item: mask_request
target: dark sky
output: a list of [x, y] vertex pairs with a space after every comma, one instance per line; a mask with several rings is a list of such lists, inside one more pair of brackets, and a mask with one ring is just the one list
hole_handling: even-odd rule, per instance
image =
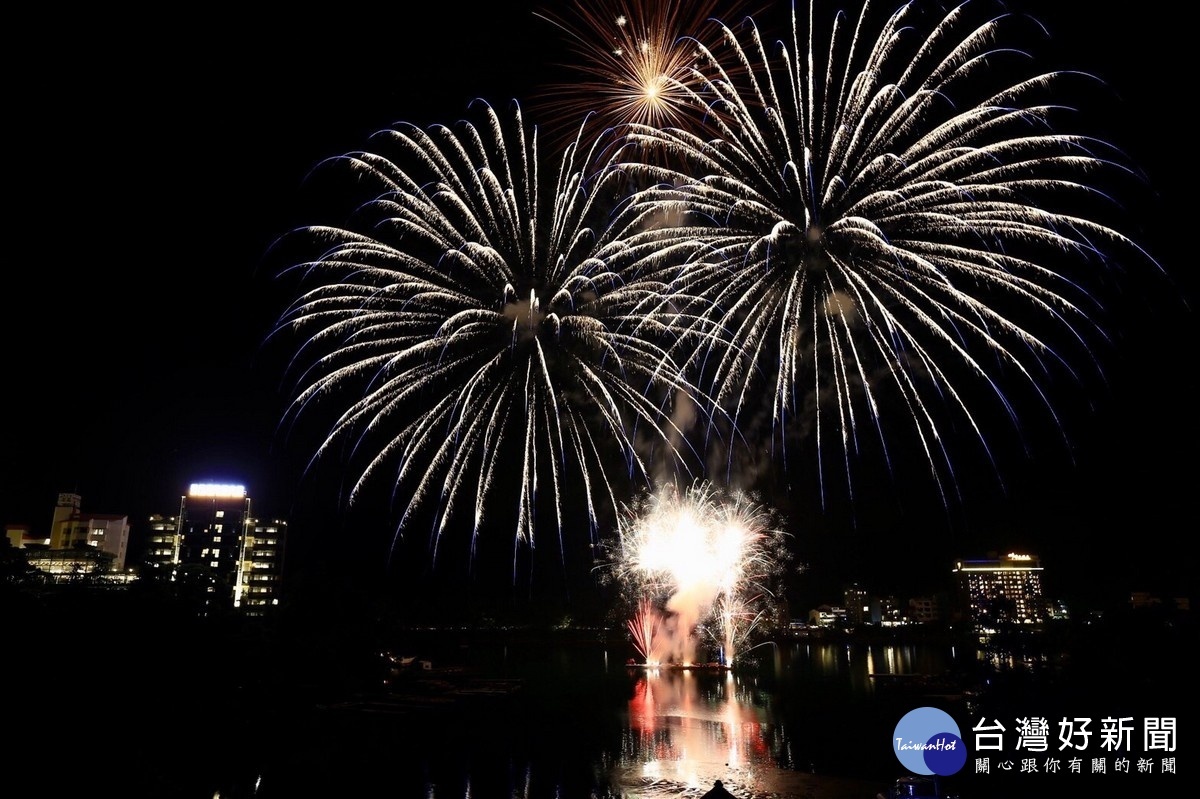
[[[275, 430], [283, 406], [278, 357], [262, 346], [285, 301], [272, 281], [271, 242], [296, 224], [332, 221], [303, 217], [305, 175], [319, 160], [363, 146], [371, 133], [396, 121], [451, 124], [477, 96], [499, 104], [530, 97], [566, 52], [561, 36], [524, 2], [497, 7], [447, 1], [419, 13], [340, 3], [268, 17], [198, 5], [181, 19], [129, 17], [111, 7], [87, 9], [66, 29], [47, 17], [27, 25], [26, 61], [12, 66], [7, 112], [9, 227], [5, 301], [3, 468], [0, 520], [47, 529], [57, 492], [78, 491], [86, 512], [129, 514], [136, 534], [148, 513], [173, 513], [188, 482], [210, 479], [245, 483], [260, 515], [291, 518], [299, 558], [314, 557], [316, 540], [332, 541], [374, 559], [378, 537], [327, 512], [338, 500], [331, 487], [301, 486], [298, 475], [308, 453], [289, 446]], [[1135, 195], [1125, 230], [1148, 247], [1172, 279], [1133, 269], [1112, 301], [1112, 345], [1098, 352], [1107, 380], [1064, 405], [1071, 450], [1030, 424], [1031, 456], [1002, 462], [1006, 491], [965, 464], [959, 478], [964, 498], [943, 509], [920, 480], [866, 480], [852, 503], [836, 500], [823, 510], [806, 487], [786, 499], [813, 595], [854, 576], [905, 593], [910, 572], [916, 582], [944, 574], [952, 557], [1022, 547], [1039, 552], [1065, 591], [1097, 592], [1116, 584], [1180, 592], [1193, 589], [1197, 433], [1192, 393], [1196, 330], [1193, 268], [1184, 248], [1185, 181], [1192, 180], [1192, 131], [1184, 24], [1166, 2], [1144, 2], [1123, 17], [1104, 15], [1093, 2], [1013, 3], [1040, 16], [1055, 42], [1050, 57], [1106, 79], [1111, 90], [1094, 98], [1095, 132], [1121, 146], [1147, 174], [1149, 189]]]

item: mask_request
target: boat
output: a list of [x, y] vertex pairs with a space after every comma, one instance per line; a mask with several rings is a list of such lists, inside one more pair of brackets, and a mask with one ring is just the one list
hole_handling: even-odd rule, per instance
[[957, 793], [947, 793], [938, 777], [934, 776], [906, 775], [900, 777], [885, 791], [877, 794], [875, 799], [960, 799]]
[[964, 687], [961, 679], [951, 674], [901, 673], [875, 673], [867, 675], [881, 691], [948, 700], [958, 700], [964, 698]]

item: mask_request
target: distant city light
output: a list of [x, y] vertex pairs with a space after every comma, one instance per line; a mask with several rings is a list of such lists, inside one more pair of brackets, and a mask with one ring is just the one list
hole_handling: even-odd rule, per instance
[[198, 483], [190, 484], [188, 495], [192, 497], [241, 498], [245, 497], [246, 491], [244, 485], [230, 484]]

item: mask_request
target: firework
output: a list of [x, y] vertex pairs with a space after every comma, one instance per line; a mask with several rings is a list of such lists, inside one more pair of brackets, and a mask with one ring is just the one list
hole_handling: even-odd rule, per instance
[[[567, 67], [578, 79], [546, 86], [540, 93], [540, 106], [548, 119], [561, 118], [572, 120], [594, 115], [587, 124], [591, 132], [635, 122], [653, 126], [678, 125], [703, 118], [697, 114], [685, 87], [694, 82], [703, 55], [697, 43], [719, 33], [711, 18], [720, 4], [715, 0], [690, 3], [643, 0], [606, 0], [596, 3], [573, 2], [566, 13], [548, 11], [538, 14], [567, 36], [578, 61]], [[725, 3], [726, 13], [741, 4]]]
[[[1055, 122], [1067, 111], [1058, 96], [1076, 73], [1032, 71], [1026, 53], [999, 43], [1023, 18], [1002, 14], [976, 19], [967, 3], [931, 19], [914, 3], [878, 20], [866, 4], [856, 23], [838, 14], [827, 39], [818, 36], [811, 5], [806, 20], [792, 10], [789, 39], [771, 43], [752, 21], [725, 30], [719, 49], [697, 42], [707, 64], [679, 85], [720, 133], [706, 138], [681, 127], [633, 124], [628, 167], [658, 182], [634, 198], [629, 242], [656, 243], [672, 257], [654, 256], [656, 268], [711, 303], [704, 320], [725, 330], [721, 345], [698, 348], [690, 367], [747, 436], [783, 442], [812, 434], [818, 452], [833, 456], [849, 487], [851, 463], [867, 430], [890, 462], [884, 418], [891, 414], [907, 423], [944, 500], [955, 485], [946, 441], [954, 427], [966, 430], [992, 459], [980, 405], [996, 409], [1019, 431], [1014, 391], [1027, 392], [1061, 428], [1043, 381], [1059, 371], [1079, 380], [1078, 360], [1089, 363], [1102, 333], [1086, 278], [1111, 269], [1120, 257], [1146, 258], [1144, 251], [1099, 218], [1111, 205], [1094, 183], [1096, 174], [1128, 175], [1114, 150], [1100, 139], [1058, 131]], [[639, 149], [665, 150], [690, 165], [686, 169], [639, 162]], [[827, 466], [819, 466], [822, 497], [826, 495]]]
[[680, 438], [670, 419], [673, 395], [703, 396], [685, 382], [666, 348], [672, 330], [692, 327], [680, 310], [689, 303], [658, 283], [620, 272], [618, 264], [628, 248], [607, 231], [606, 223], [619, 174], [598, 164], [599, 142], [568, 147], [550, 185], [542, 185], [536, 135], [515, 104], [511, 119], [485, 105], [482, 123], [424, 129], [401, 123], [374, 136], [374, 150], [354, 152], [329, 162], [370, 194], [348, 225], [309, 227], [297, 234], [319, 254], [284, 270], [299, 276], [297, 299], [280, 321], [297, 336], [295, 418], [331, 402], [340, 403], [314, 462], [345, 443], [360, 471], [349, 497], [352, 503], [376, 476], [403, 497], [398, 537], [427, 509], [432, 515], [431, 547], [435, 558], [452, 522], [465, 519], [472, 557], [493, 505], [508, 500], [515, 528], [514, 565], [522, 545], [533, 547], [538, 513], [551, 512], [562, 544], [566, 497], [580, 497], [592, 537], [604, 502], [615, 511], [619, 478], [645, 477], [649, 469], [641, 444], [647, 439], [670, 459]]
[[630, 628], [642, 633], [650, 623], [654, 625], [654, 648], [645, 647], [646, 635], [634, 635], [641, 654], [653, 653], [657, 662], [666, 660], [685, 665], [695, 661], [696, 637], [706, 635], [721, 651], [725, 662], [731, 664], [753, 632], [769, 617], [788, 558], [779, 518], [745, 492], [720, 490], [713, 483], [701, 482], [681, 492], [673, 486], [631, 504], [622, 520], [612, 568], [616, 579], [627, 587], [628, 595], [641, 597]]
[[627, 628], [630, 634], [634, 646], [645, 665], [654, 666], [658, 665], [661, 661], [660, 647], [662, 642], [659, 634], [662, 623], [662, 615], [648, 597], [642, 597], [633, 616], [627, 623]]

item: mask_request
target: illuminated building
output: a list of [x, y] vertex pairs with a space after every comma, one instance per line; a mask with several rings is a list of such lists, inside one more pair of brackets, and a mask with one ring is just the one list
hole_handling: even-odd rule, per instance
[[261, 615], [270, 607], [278, 604], [281, 585], [281, 570], [287, 525], [285, 521], [252, 519], [248, 527], [249, 531], [243, 542], [234, 600], [235, 607], [240, 607], [249, 615]]
[[811, 626], [826, 627], [843, 627], [847, 626], [847, 612], [845, 608], [826, 605], [822, 605], [809, 612], [809, 623]]
[[124, 515], [83, 513], [81, 509], [81, 496], [73, 493], [60, 493], [54, 510], [50, 536], [50, 549], [55, 550], [90, 549], [106, 552], [111, 555], [109, 571], [121, 571], [125, 570], [130, 531], [128, 517]]
[[176, 538], [178, 530], [178, 517], [173, 516], [167, 517], [155, 514], [150, 517], [148, 521], [149, 531], [145, 546], [144, 560], [150, 565], [160, 567], [169, 567], [175, 562], [176, 546]]
[[871, 621], [869, 605], [870, 601], [867, 591], [857, 584], [851, 584], [843, 590], [843, 605], [846, 610], [847, 622], [852, 625], [859, 625]]
[[59, 493], [48, 537], [35, 536], [27, 527], [10, 527], [7, 531], [10, 544], [25, 551], [25, 561], [54, 582], [82, 575], [101, 577], [108, 583], [126, 582], [133, 577], [124, 573], [130, 533], [128, 517], [123, 515], [82, 513], [80, 495], [72, 493]]
[[876, 598], [872, 601], [871, 618], [873, 622], [885, 627], [900, 626], [908, 623], [898, 598], [890, 595]]
[[181, 499], [179, 513], [176, 517], [150, 516], [146, 560], [151, 568], [169, 570], [170, 579], [190, 591], [200, 604], [202, 613], [213, 612], [222, 607], [238, 608], [249, 615], [261, 615], [279, 602], [287, 525], [285, 521], [256, 519], [251, 512], [251, 501], [242, 485], [195, 483]]
[[960, 599], [975, 625], [982, 628], [1040, 623], [1045, 618], [1041, 576], [1042, 568], [1037, 558], [1029, 554], [1010, 553], [1005, 556], [979, 560], [957, 560], [953, 570]]

